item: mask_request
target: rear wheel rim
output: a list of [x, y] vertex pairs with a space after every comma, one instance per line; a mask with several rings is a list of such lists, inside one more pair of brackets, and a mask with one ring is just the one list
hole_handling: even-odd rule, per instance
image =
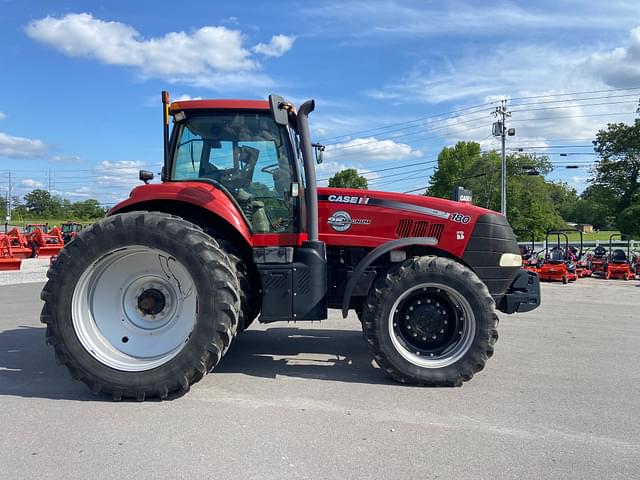
[[476, 320], [470, 304], [457, 290], [439, 283], [423, 283], [410, 288], [397, 298], [390, 312], [388, 326], [392, 343], [398, 353], [406, 360], [415, 365], [425, 368], [441, 368], [454, 364], [466, 355], [473, 343], [476, 332]]
[[72, 299], [72, 312], [73, 326], [77, 337], [86, 351], [102, 364], [118, 370], [133, 372], [153, 369], [166, 363], [180, 353], [188, 341], [196, 323], [198, 301], [194, 281], [184, 265], [167, 252], [143, 246], [128, 246], [107, 253], [85, 270], [75, 287]]

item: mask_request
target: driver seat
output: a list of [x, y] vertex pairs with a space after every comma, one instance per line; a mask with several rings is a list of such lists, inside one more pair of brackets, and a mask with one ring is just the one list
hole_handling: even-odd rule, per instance
[[627, 263], [627, 257], [625, 252], [621, 249], [617, 249], [613, 250], [610, 262], [618, 264]]

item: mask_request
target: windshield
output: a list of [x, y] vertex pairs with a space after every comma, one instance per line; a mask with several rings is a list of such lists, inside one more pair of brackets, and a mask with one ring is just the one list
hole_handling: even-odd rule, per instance
[[224, 186], [239, 204], [253, 230], [258, 233], [295, 231], [294, 199], [290, 198], [289, 191], [294, 174], [289, 157], [290, 151], [286, 130], [275, 123], [269, 114], [243, 113], [222, 114], [197, 116], [188, 119], [180, 128], [177, 149], [173, 165], [172, 180], [185, 180], [206, 179], [215, 181]]

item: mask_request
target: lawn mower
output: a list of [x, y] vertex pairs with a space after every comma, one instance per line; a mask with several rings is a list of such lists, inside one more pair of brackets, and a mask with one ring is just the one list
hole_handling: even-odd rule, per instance
[[185, 392], [218, 364], [239, 334], [254, 322], [313, 321], [327, 318], [328, 308], [339, 309], [345, 318], [351, 309], [359, 318], [367, 345], [381, 371], [402, 383], [426, 386], [459, 386], [484, 368], [498, 338], [496, 309], [509, 314], [528, 311], [540, 306], [540, 289], [537, 275], [520, 269], [522, 261], [514, 233], [503, 215], [469, 204], [432, 197], [366, 190], [317, 187], [315, 163], [322, 160], [322, 148], [313, 145], [307, 118], [316, 105], [312, 99], [298, 108], [274, 94], [267, 100], [192, 100], [170, 103], [167, 91], [162, 93], [164, 162], [160, 183], [153, 183], [153, 172], [139, 171], [142, 184], [98, 222], [80, 232], [60, 253], [49, 269], [41, 318], [58, 362], [66, 366], [73, 377], [87, 384], [93, 392], [107, 394], [114, 399], [161, 397]]
[[[564, 231], [558, 230], [551, 230], [546, 232], [545, 245], [545, 257], [544, 262], [540, 267], [538, 271], [538, 275], [541, 281], [560, 281], [565, 284], [569, 282], [576, 281], [578, 277], [576, 273], [576, 265], [569, 255], [569, 247], [568, 236]], [[557, 241], [556, 246], [549, 250], [549, 235], [557, 235]], [[563, 249], [560, 244], [560, 238], [562, 235], [565, 240], [565, 245]]]
[[635, 276], [632, 272], [630, 260], [630, 241], [627, 239], [627, 251], [621, 248], [613, 249], [613, 238], [619, 236], [622, 242], [624, 237], [620, 234], [612, 234], [609, 239], [609, 255], [606, 270], [606, 279], [620, 279], [627, 280]]
[[588, 261], [588, 268], [592, 271], [592, 275], [606, 276], [607, 260], [607, 250], [601, 245], [597, 245], [594, 250], [592, 255], [589, 256]]
[[538, 256], [540, 252], [535, 252], [535, 235], [533, 231], [529, 230], [520, 230], [516, 232], [519, 236], [522, 233], [526, 233], [530, 235], [530, 245], [524, 244], [519, 244], [520, 252], [523, 260], [522, 265], [522, 269], [536, 273], [538, 272], [539, 262], [539, 258]]

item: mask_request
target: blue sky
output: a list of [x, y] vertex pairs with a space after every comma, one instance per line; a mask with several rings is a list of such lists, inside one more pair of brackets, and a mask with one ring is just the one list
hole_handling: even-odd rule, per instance
[[[263, 98], [275, 91], [298, 103], [313, 96], [318, 104], [311, 122], [316, 138], [330, 145], [318, 178], [325, 178], [343, 167], [354, 166], [369, 177], [372, 188], [400, 191], [411, 190], [426, 184], [438, 150], [459, 140], [477, 140], [486, 150], [498, 146], [490, 136], [492, 101], [509, 97], [516, 137], [509, 139], [509, 147], [551, 153], [551, 159], [560, 164], [552, 176], [583, 189], [593, 155], [584, 154], [596, 130], [609, 121], [633, 121], [640, 90], [621, 90], [640, 87], [640, 1], [489, 2], [369, 1], [260, 2], [256, 1], [210, 2], [111, 1], [105, 2], [0, 0], [0, 175], [0, 193], [6, 193], [10, 169], [18, 196], [34, 187], [45, 187], [72, 200], [92, 197], [109, 204], [123, 198], [137, 182], [138, 168], [158, 169], [162, 158], [160, 91], [167, 88], [174, 98]], [[368, 171], [412, 164], [420, 165], [376, 174]], [[615, 90], [610, 92], [563, 96], [559, 93]], [[566, 170], [560, 162], [581, 163], [578, 170]]]

